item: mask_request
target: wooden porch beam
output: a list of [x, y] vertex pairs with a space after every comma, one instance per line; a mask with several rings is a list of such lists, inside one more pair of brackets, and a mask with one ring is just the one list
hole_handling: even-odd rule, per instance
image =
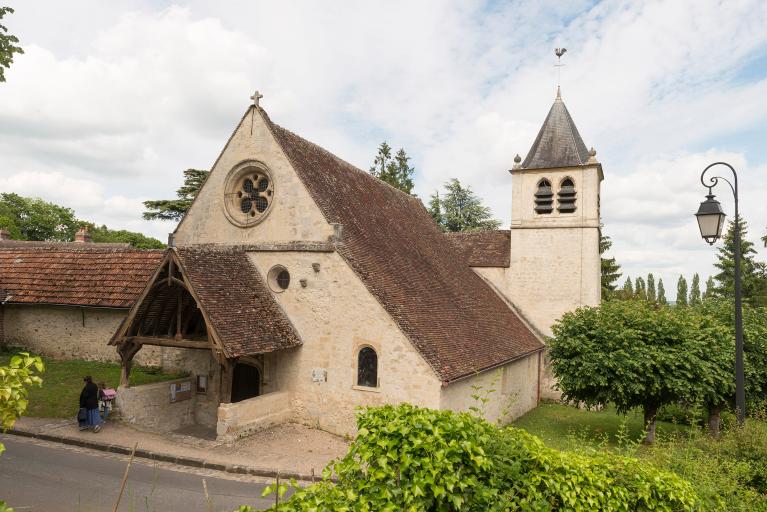
[[211, 344], [207, 341], [198, 341], [182, 339], [153, 337], [137, 337], [126, 337], [125, 339], [140, 345], [149, 345], [170, 347], [194, 349], [198, 349], [211, 350]]

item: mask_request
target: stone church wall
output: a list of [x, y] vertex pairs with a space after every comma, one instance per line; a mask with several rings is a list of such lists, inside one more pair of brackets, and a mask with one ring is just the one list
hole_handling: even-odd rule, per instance
[[[339, 434], [352, 433], [355, 429], [355, 408], [359, 406], [406, 402], [433, 408], [439, 408], [441, 382], [380, 305], [341, 257], [335, 253], [281, 252], [249, 253], [252, 260], [264, 277], [273, 265], [283, 265], [291, 273], [291, 285], [286, 291], [274, 295], [293, 323], [303, 342], [299, 349], [268, 354], [266, 360], [272, 380], [272, 391], [292, 391], [295, 420]], [[364, 346], [373, 347], [377, 351], [379, 387], [374, 389], [356, 387], [357, 353]], [[324, 371], [328, 380], [317, 382], [312, 380], [313, 370]], [[312, 263], [319, 263], [319, 272], [313, 270]], [[306, 279], [306, 288], [299, 283], [301, 279]]]
[[[3, 306], [4, 311], [5, 345], [22, 347], [39, 354], [58, 359], [79, 359], [109, 362], [120, 362], [115, 347], [106, 345], [127, 313], [125, 309], [43, 305], [17, 305], [7, 304]], [[155, 347], [146, 347], [140, 351], [135, 360], [136, 364], [143, 365], [157, 366], [161, 364], [160, 349]]]
[[[535, 353], [494, 370], [486, 371], [450, 384], [441, 391], [440, 408], [468, 412], [470, 407], [476, 406], [483, 410], [485, 419], [491, 422], [504, 424], [524, 414], [538, 405], [538, 394], [539, 354]], [[486, 395], [491, 400], [484, 406], [471, 396], [477, 393], [482, 394], [494, 389], [495, 391]], [[481, 387], [477, 392], [473, 386]]]

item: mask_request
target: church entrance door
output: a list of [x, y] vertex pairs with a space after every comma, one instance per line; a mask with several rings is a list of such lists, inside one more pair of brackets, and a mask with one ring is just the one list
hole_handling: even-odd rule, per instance
[[255, 397], [260, 395], [260, 390], [261, 378], [259, 369], [255, 366], [239, 363], [235, 365], [233, 376], [231, 400], [233, 403]]

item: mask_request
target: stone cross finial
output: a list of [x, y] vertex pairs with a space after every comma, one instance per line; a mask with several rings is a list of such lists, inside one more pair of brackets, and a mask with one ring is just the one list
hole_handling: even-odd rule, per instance
[[259, 100], [264, 97], [263, 96], [257, 89], [254, 94], [249, 98], [253, 100], [253, 104], [257, 109], [259, 106]]

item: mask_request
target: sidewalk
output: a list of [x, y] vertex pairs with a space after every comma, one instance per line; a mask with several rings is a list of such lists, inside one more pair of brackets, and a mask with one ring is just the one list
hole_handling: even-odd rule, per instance
[[345, 455], [349, 443], [338, 436], [296, 424], [286, 424], [262, 431], [229, 445], [208, 439], [175, 433], [161, 433], [140, 431], [118, 421], [108, 421], [100, 432], [79, 431], [75, 420], [47, 418], [35, 418], [23, 417], [7, 433], [117, 453], [130, 453], [135, 443], [139, 443], [135, 456], [165, 462], [237, 473], [273, 477], [279, 472], [281, 477], [311, 480], [312, 469], [319, 479], [323, 468], [333, 459]]

